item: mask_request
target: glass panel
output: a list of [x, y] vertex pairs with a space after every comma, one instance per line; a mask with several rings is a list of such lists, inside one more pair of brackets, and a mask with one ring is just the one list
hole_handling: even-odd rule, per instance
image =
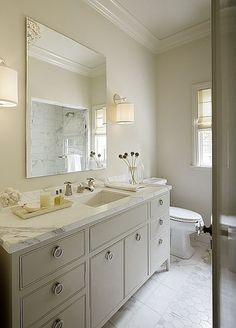
[[104, 162], [106, 159], [106, 135], [95, 135], [95, 152], [96, 154], [100, 154], [101, 156], [101, 162]]
[[211, 116], [212, 114], [212, 103], [210, 102], [206, 102], [208, 103], [199, 103], [198, 106], [198, 117], [202, 117]]
[[105, 133], [106, 131], [106, 124], [105, 126], [106, 120], [106, 110], [105, 108], [95, 109], [95, 127], [96, 133]]
[[212, 133], [211, 129], [208, 129], [204, 130], [198, 130], [198, 147], [199, 161], [199, 165], [202, 166], [211, 167], [212, 165]]
[[203, 89], [198, 91], [198, 103], [207, 102], [211, 102], [211, 88], [207, 88], [209, 89]]

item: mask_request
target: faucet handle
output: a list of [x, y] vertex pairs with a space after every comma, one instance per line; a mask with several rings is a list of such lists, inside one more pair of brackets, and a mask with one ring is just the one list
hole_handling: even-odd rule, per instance
[[93, 178], [87, 178], [88, 183], [88, 187], [92, 188], [91, 192], [92, 190], [93, 192], [95, 185], [95, 179]]
[[69, 181], [65, 181], [64, 184], [69, 185], [71, 185], [73, 183]]
[[77, 193], [82, 193], [84, 190], [84, 185], [82, 183], [78, 183], [80, 184], [77, 186]]

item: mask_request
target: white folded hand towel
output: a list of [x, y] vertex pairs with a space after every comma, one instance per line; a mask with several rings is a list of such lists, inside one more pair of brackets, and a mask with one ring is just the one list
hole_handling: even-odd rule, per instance
[[139, 184], [132, 185], [127, 183], [111, 182], [107, 182], [107, 180], [104, 184], [106, 187], [111, 188], [123, 190], [136, 192], [137, 191], [140, 189], [146, 187], [143, 185], [137, 185]]

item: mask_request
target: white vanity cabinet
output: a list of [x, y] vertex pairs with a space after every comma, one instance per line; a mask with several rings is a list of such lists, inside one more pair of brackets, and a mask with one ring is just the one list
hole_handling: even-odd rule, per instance
[[37, 244], [12, 254], [7, 253], [0, 247], [0, 287], [4, 297], [0, 302], [0, 307], [6, 317], [0, 315], [0, 327], [9, 328], [101, 328], [107, 321], [142, 285], [164, 262], [169, 270], [170, 246], [169, 191], [165, 190], [162, 194], [139, 202], [120, 212], [103, 218], [66, 233], [63, 237], [57, 237]]

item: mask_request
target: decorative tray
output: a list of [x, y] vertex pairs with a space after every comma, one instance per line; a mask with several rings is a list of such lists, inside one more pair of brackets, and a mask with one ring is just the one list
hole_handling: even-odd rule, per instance
[[64, 199], [64, 202], [60, 205], [55, 205], [51, 207], [47, 208], [42, 208], [32, 212], [28, 212], [23, 206], [16, 206], [11, 208], [12, 213], [16, 215], [22, 219], [28, 219], [41, 215], [56, 211], [67, 208], [72, 206], [73, 202], [69, 200]]

